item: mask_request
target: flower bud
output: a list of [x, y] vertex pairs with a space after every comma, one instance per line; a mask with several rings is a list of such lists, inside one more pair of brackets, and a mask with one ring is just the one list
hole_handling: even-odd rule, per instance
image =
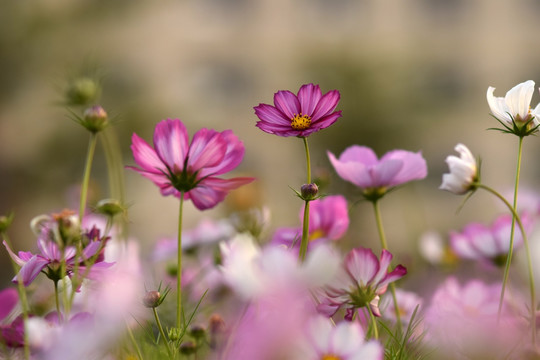
[[306, 200], [313, 200], [316, 196], [318, 192], [318, 187], [315, 183], [311, 183], [309, 184], [305, 184], [301, 186], [301, 194], [303, 199]]
[[209, 330], [211, 334], [216, 334], [224, 331], [225, 329], [225, 322], [223, 318], [219, 315], [218, 314], [214, 314], [210, 317], [209, 322]]
[[184, 355], [191, 355], [196, 353], [197, 351], [197, 346], [194, 342], [190, 341], [185, 341], [187, 342], [182, 343], [179, 348], [181, 354], [182, 353]]
[[100, 91], [100, 87], [97, 81], [88, 77], [83, 77], [74, 80], [69, 86], [65, 94], [67, 103], [70, 105], [87, 105], [93, 102], [98, 98]]
[[103, 130], [108, 124], [108, 116], [105, 110], [99, 105], [95, 105], [85, 110], [81, 124], [92, 133], [96, 133]]
[[143, 303], [145, 307], [150, 308], [154, 308], [160, 305], [162, 301], [162, 300], [160, 292], [156, 291], [148, 291], [143, 298]]
[[121, 205], [121, 204], [118, 200], [114, 199], [103, 199], [98, 202], [96, 206], [96, 212], [107, 216], [112, 217], [118, 214], [123, 213], [126, 211], [125, 207]]
[[13, 220], [15, 214], [11, 213], [7, 216], [0, 216], [0, 233], [3, 233], [7, 231], [7, 230], [10, 226]]
[[204, 338], [206, 334], [206, 329], [201, 325], [194, 325], [189, 328], [189, 333], [194, 339], [198, 340]]

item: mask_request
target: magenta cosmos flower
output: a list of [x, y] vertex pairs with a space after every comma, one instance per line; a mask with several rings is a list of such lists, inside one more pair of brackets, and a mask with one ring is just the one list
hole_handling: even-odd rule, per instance
[[156, 126], [153, 139], [154, 148], [137, 135], [133, 134], [131, 147], [135, 161], [140, 168], [134, 167], [129, 167], [151, 180], [160, 188], [161, 194], [165, 196], [172, 195], [179, 198], [183, 192], [185, 200], [191, 199], [196, 207], [201, 210], [212, 208], [224, 199], [228, 192], [242, 185], [252, 182], [255, 178], [243, 177], [228, 179], [222, 179], [217, 176], [232, 170], [238, 166], [244, 157], [244, 145], [231, 130], [220, 132], [210, 129], [203, 128], [196, 132], [190, 144], [187, 130], [182, 122], [177, 119], [160, 121]]
[[256, 116], [261, 120], [257, 122], [256, 126], [268, 133], [286, 137], [292, 136], [303, 137], [307, 137], [313, 133], [330, 126], [341, 116], [341, 111], [334, 111], [340, 99], [340, 93], [336, 90], [330, 91], [323, 95], [320, 89], [319, 85], [307, 84], [301, 87], [296, 95], [287, 90], [278, 92], [274, 94], [274, 106], [266, 104], [260, 104], [254, 108]]
[[401, 265], [396, 266], [394, 270], [388, 272], [393, 255], [383, 248], [380, 261], [376, 256], [371, 249], [360, 247], [350, 251], [346, 257], [344, 265], [340, 273], [334, 283], [325, 289], [326, 297], [318, 307], [319, 311], [329, 316], [334, 315], [341, 307], [347, 310], [346, 320], [352, 320], [355, 311], [360, 308], [369, 306], [375, 316], [381, 316], [378, 305], [381, 295], [386, 292], [388, 284], [393, 282], [403, 277], [407, 272], [406, 268]]
[[427, 167], [426, 162], [420, 152], [416, 153], [403, 150], [396, 150], [388, 152], [379, 160], [374, 151], [368, 147], [353, 145], [345, 150], [338, 159], [330, 151], [328, 154], [330, 161], [341, 178], [354, 184], [362, 189], [365, 197], [370, 200], [376, 200], [381, 197], [391, 188], [413, 180], [419, 180], [427, 177]]
[[[319, 199], [310, 202], [311, 209], [309, 215], [309, 233], [308, 237], [309, 245], [314, 245], [315, 243], [326, 242], [330, 240], [339, 240], [347, 231], [349, 224], [348, 208], [346, 199], [339, 194], [334, 196], [329, 196]], [[277, 230], [272, 239], [272, 244], [279, 244], [287, 246], [288, 248], [292, 246], [299, 247], [302, 230], [301, 226], [292, 228], [281, 228]], [[300, 221], [302, 221], [304, 214], [304, 207], [301, 208], [300, 215]]]

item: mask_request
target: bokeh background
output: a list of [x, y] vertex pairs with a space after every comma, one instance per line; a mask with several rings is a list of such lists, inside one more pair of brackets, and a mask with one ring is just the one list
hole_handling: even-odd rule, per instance
[[[337, 155], [353, 143], [373, 147], [379, 155], [396, 148], [422, 152], [428, 162], [429, 178], [409, 185], [385, 198], [381, 205], [390, 245], [410, 267], [416, 266], [419, 237], [429, 229], [445, 234], [473, 220], [490, 222], [501, 210], [489, 196], [479, 193], [456, 215], [462, 198], [437, 190], [446, 168], [444, 160], [458, 141], [466, 144], [483, 159], [483, 180], [504, 191], [513, 185], [517, 138], [486, 129], [498, 125], [490, 116], [485, 96], [488, 86], [497, 87], [495, 94], [502, 97], [510, 87], [529, 79], [540, 81], [539, 21], [540, 2], [533, 0], [496, 1], [438, 0], [383, 1], [377, 0], [206, 0], [188, 1], [4, 0], [0, 5], [0, 215], [15, 211], [15, 220], [9, 232], [16, 250], [33, 250], [36, 241], [27, 225], [34, 216], [77, 206], [76, 188], [81, 181], [88, 138], [87, 132], [71, 120], [62, 102], [70, 82], [82, 76], [98, 78], [103, 88], [99, 102], [115, 120], [114, 130], [126, 165], [134, 165], [129, 147], [133, 131], [150, 142], [155, 124], [163, 118], [181, 118], [192, 133], [200, 128], [231, 129], [245, 142], [245, 160], [233, 175], [257, 176], [257, 183], [229, 197], [228, 202], [202, 214], [189, 203], [186, 207], [186, 227], [193, 226], [206, 215], [217, 219], [247, 204], [269, 207], [272, 215], [267, 236], [278, 226], [299, 225], [298, 213], [302, 205], [289, 188], [305, 182], [304, 148], [300, 139], [275, 137], [257, 130], [253, 106], [272, 102], [273, 93], [284, 88], [296, 92], [303, 83], [319, 83], [323, 91], [340, 90], [343, 117], [331, 127], [309, 137], [314, 171], [329, 181], [326, 193], [347, 195], [351, 203], [351, 225], [346, 241], [362, 245], [378, 244], [370, 205], [361, 202], [357, 189], [336, 177], [325, 154], [328, 149]], [[154, 184], [126, 169], [126, 201], [129, 205], [130, 232], [148, 250], [157, 237], [176, 235], [177, 200], [161, 197]], [[538, 189], [540, 142], [536, 137], [525, 140], [522, 186]], [[94, 201], [108, 196], [104, 153], [98, 146], [92, 180]], [[12, 276], [6, 252], [2, 250], [0, 282], [5, 285]], [[533, 107], [540, 99], [535, 92]]]

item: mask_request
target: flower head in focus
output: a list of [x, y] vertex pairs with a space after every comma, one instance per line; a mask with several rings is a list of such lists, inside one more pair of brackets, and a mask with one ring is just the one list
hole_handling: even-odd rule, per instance
[[507, 92], [505, 97], [496, 97], [493, 95], [495, 87], [488, 87], [487, 94], [487, 99], [492, 115], [500, 122], [504, 129], [495, 129], [508, 133], [512, 133], [521, 137], [530, 135], [536, 132], [540, 123], [540, 103], [535, 109], [531, 110], [530, 106], [535, 84], [531, 79], [515, 86]]
[[204, 128], [195, 133], [190, 144], [187, 130], [182, 122], [177, 119], [168, 119], [157, 123], [154, 134], [154, 148], [137, 135], [133, 134], [131, 147], [135, 161], [139, 167], [129, 167], [152, 181], [160, 188], [161, 194], [165, 196], [172, 195], [179, 198], [183, 192], [185, 200], [191, 199], [196, 207], [200, 210], [210, 209], [223, 200], [229, 191], [253, 181], [255, 178], [241, 177], [229, 179], [224, 179], [217, 177], [238, 167], [244, 156], [244, 147], [242, 143], [231, 130], [220, 132]]
[[372, 149], [363, 146], [353, 145], [345, 150], [338, 159], [330, 152], [328, 152], [329, 159], [339, 176], [343, 179], [352, 183], [362, 189], [364, 197], [371, 201], [377, 200], [386, 194], [390, 188], [415, 180], [421, 180], [427, 176], [427, 167], [426, 162], [421, 153], [415, 153], [403, 150], [396, 150], [388, 152], [379, 160]]
[[266, 104], [260, 104], [254, 108], [259, 120], [255, 126], [268, 133], [286, 137], [294, 136], [299, 137], [306, 137], [333, 124], [341, 115], [341, 111], [334, 111], [340, 98], [340, 93], [336, 90], [330, 91], [323, 95], [320, 89], [319, 85], [310, 84], [306, 84], [301, 87], [296, 95], [287, 90], [278, 92], [274, 94], [274, 106]]
[[396, 266], [396, 268], [389, 272], [388, 271], [392, 257], [391, 253], [383, 249], [380, 260], [375, 255], [371, 249], [359, 247], [354, 249], [349, 252], [345, 259], [345, 263], [337, 277], [337, 280], [325, 288], [326, 297], [319, 307], [320, 312], [331, 317], [341, 308], [347, 309], [346, 319], [351, 320], [355, 311], [360, 308], [369, 306], [375, 316], [381, 316], [378, 305], [379, 305], [380, 295], [386, 292], [388, 284], [398, 280], [404, 276], [407, 272], [406, 268], [401, 265]]
[[468, 148], [462, 144], [457, 144], [455, 150], [460, 154], [459, 158], [453, 155], [451, 155], [446, 158], [446, 162], [449, 167], [450, 173], [443, 175], [443, 180], [439, 189], [446, 190], [459, 195], [475, 190], [475, 183], [479, 181], [479, 171], [476, 160]]

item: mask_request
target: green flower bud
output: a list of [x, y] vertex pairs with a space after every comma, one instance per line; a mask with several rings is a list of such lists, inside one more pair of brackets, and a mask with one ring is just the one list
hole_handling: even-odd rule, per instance
[[105, 127], [109, 124], [107, 112], [99, 105], [95, 105], [85, 110], [81, 124], [92, 133], [96, 133], [101, 131], [105, 129]]
[[11, 213], [7, 216], [0, 216], [0, 233], [3, 233], [7, 231], [7, 230], [10, 226], [14, 218], [14, 213]]
[[100, 91], [100, 87], [99, 83], [95, 80], [88, 77], [83, 77], [74, 80], [69, 86], [65, 94], [67, 103], [69, 105], [87, 105], [93, 102], [98, 98]]
[[194, 325], [190, 327], [189, 332], [190, 335], [197, 340], [204, 338], [206, 334], [206, 329], [201, 325]]
[[112, 199], [103, 199], [98, 202], [95, 210], [96, 212], [110, 217], [114, 217], [116, 215], [121, 213], [125, 213], [126, 209], [118, 200]]
[[190, 341], [185, 341], [187, 342], [182, 343], [179, 348], [181, 354], [182, 353], [184, 355], [191, 355], [196, 353], [197, 351], [197, 346], [194, 342]]

